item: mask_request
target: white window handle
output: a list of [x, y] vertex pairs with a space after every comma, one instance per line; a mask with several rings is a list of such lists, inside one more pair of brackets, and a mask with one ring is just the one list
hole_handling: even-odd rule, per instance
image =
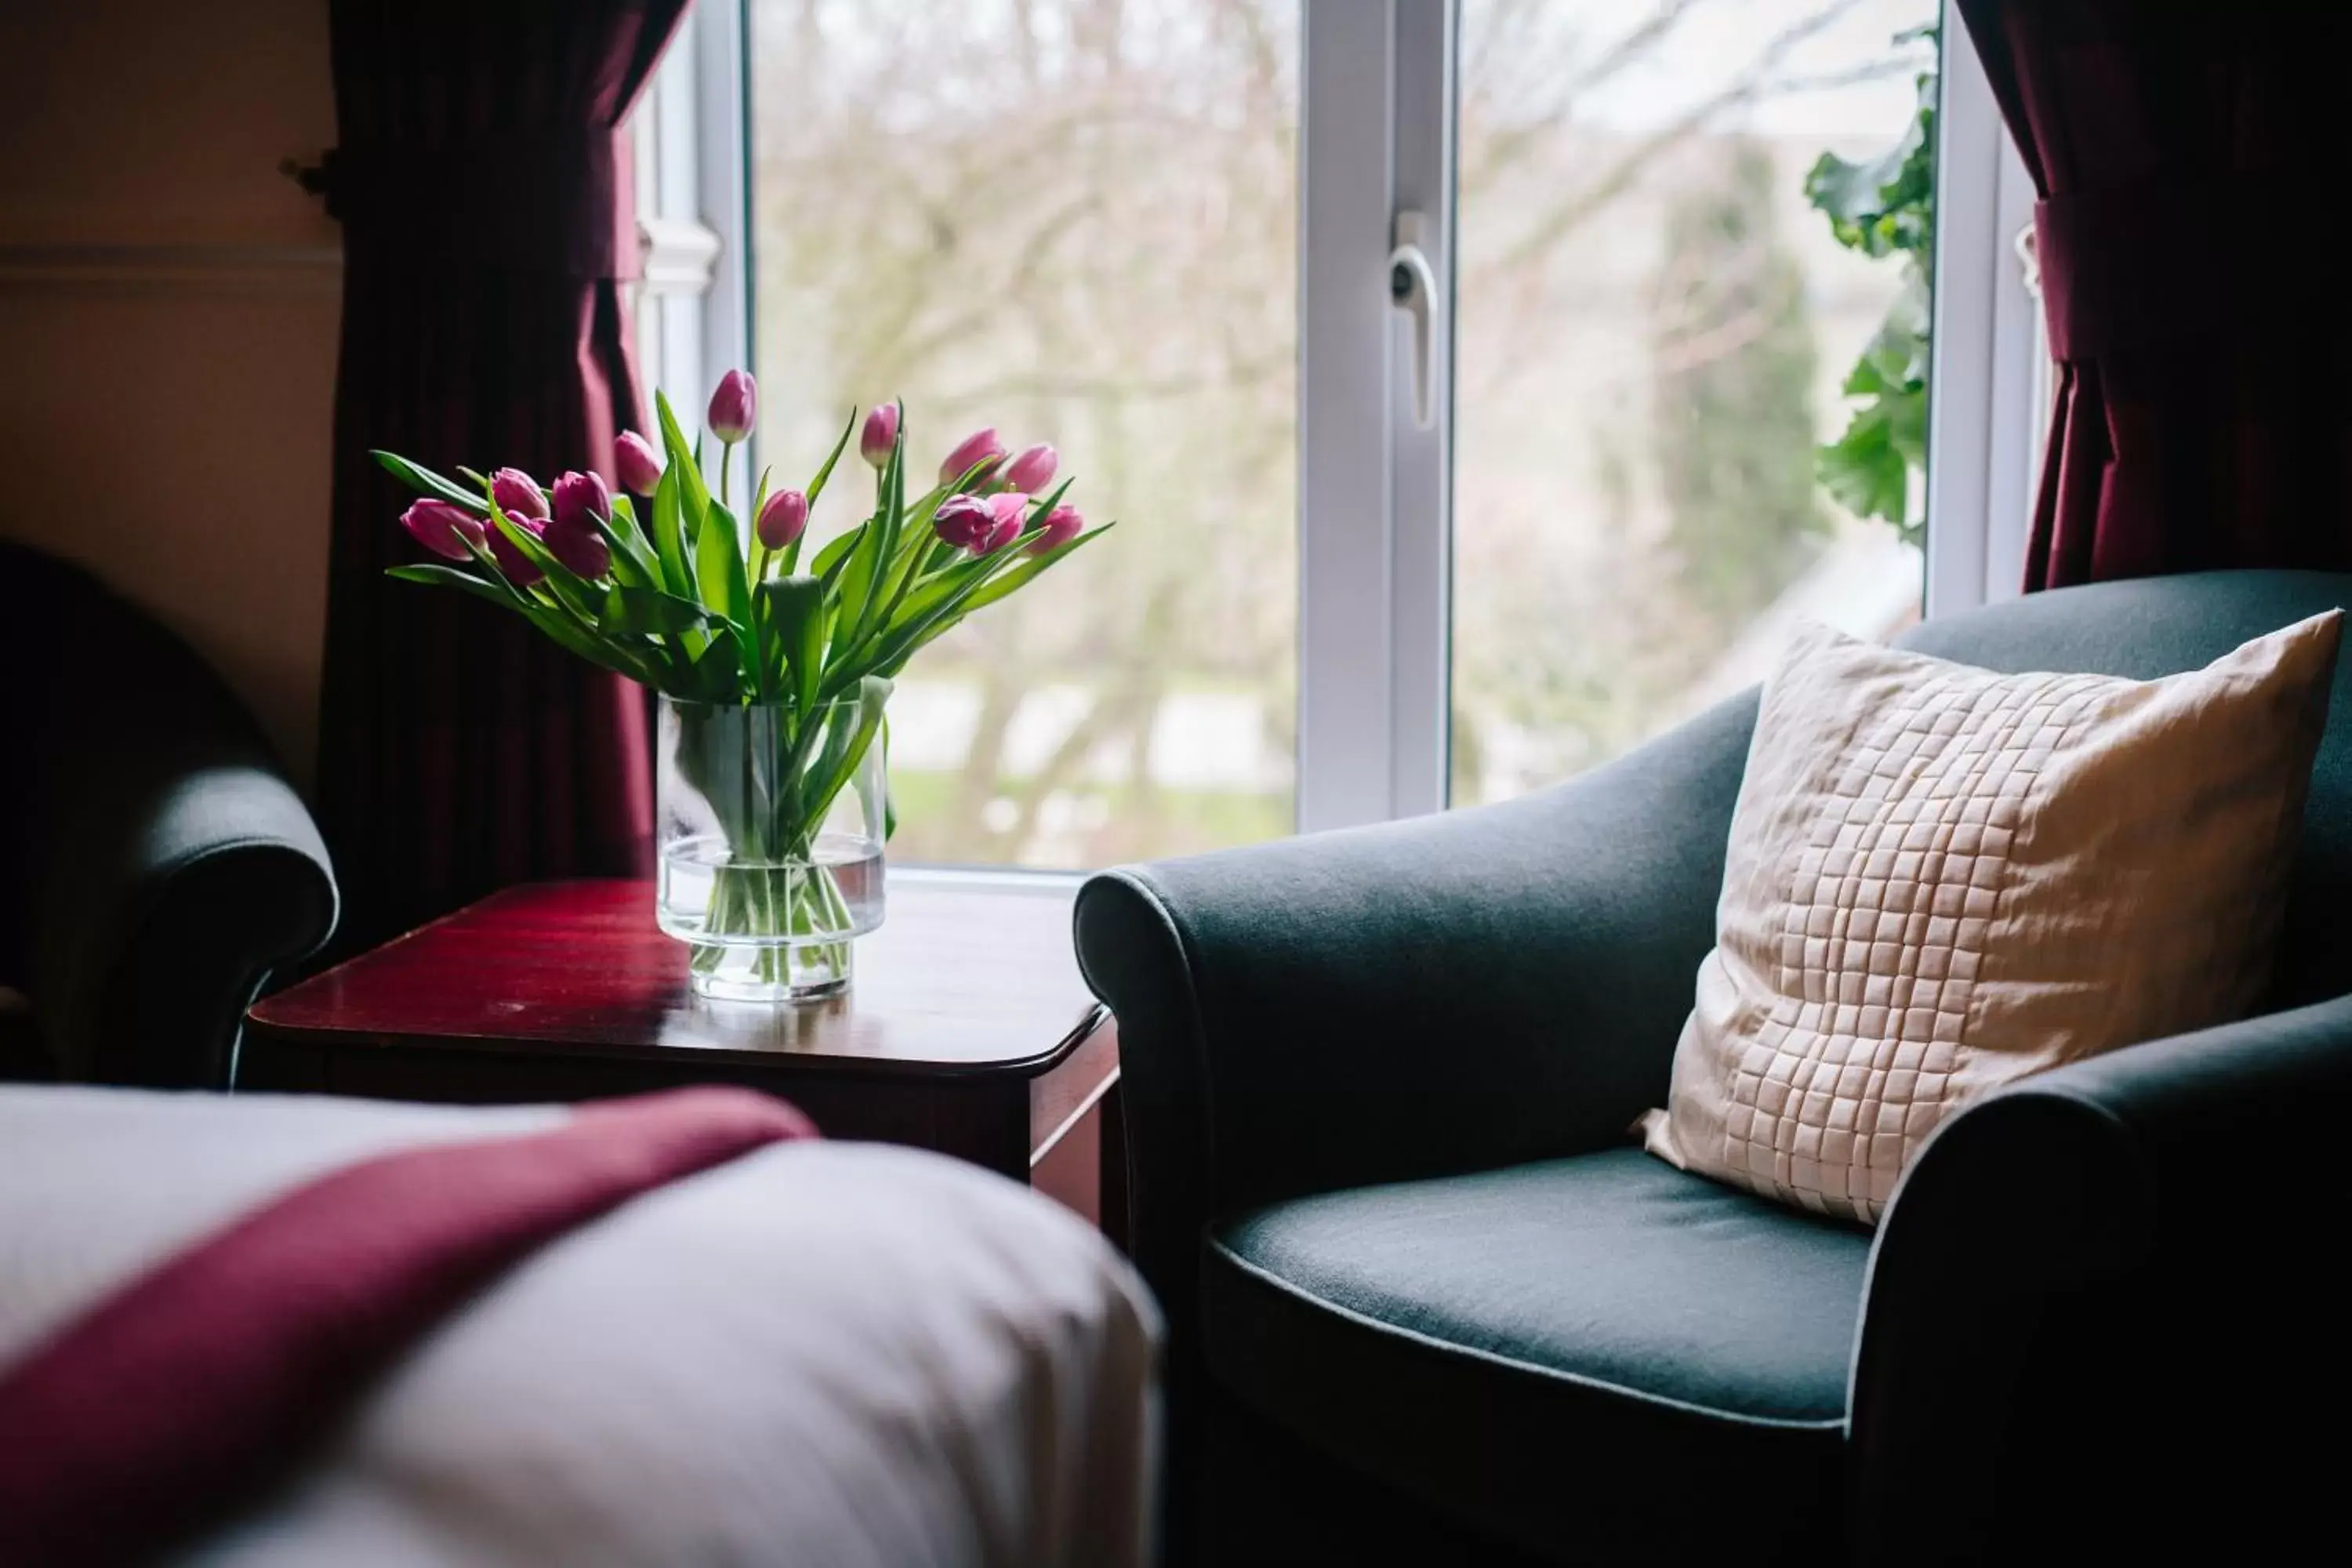
[[1418, 429], [1433, 429], [1435, 420], [1434, 314], [1439, 308], [1433, 270], [1422, 244], [1427, 222], [1423, 213], [1407, 211], [1397, 214], [1393, 226], [1394, 244], [1389, 258], [1389, 283], [1392, 304], [1411, 315], [1412, 325], [1412, 378], [1414, 417]]

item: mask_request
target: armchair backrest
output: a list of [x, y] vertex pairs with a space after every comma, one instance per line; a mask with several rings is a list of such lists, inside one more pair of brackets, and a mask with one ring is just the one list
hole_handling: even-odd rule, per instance
[[26, 993], [48, 1067], [72, 1079], [185, 1086], [225, 1084], [246, 1005], [274, 967], [312, 952], [333, 927], [336, 896], [324, 845], [253, 719], [219, 677], [178, 637], [83, 571], [23, 547], [0, 542], [0, 984]]

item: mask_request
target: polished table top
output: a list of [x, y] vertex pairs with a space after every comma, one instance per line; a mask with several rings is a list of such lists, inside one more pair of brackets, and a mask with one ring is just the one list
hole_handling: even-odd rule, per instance
[[883, 927], [857, 942], [850, 991], [820, 1003], [788, 1006], [708, 1001], [689, 990], [687, 947], [656, 930], [649, 882], [562, 881], [509, 889], [256, 1004], [249, 1019], [255, 1033], [285, 1041], [368, 1039], [505, 1052], [645, 1058], [684, 1052], [781, 1067], [789, 1062], [877, 1073], [1034, 1077], [1068, 1057], [1101, 1016], [1076, 968], [1070, 931], [1074, 890], [1067, 883], [928, 879], [919, 873], [892, 877]]

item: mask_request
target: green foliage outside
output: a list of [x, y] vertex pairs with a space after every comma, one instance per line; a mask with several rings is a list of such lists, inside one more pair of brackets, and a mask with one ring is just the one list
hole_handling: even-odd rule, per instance
[[[1817, 450], [1818, 481], [1841, 505], [1857, 516], [1885, 519], [1908, 543], [1923, 542], [1925, 507], [1915, 505], [1912, 476], [1926, 469], [1934, 216], [1934, 143], [1937, 75], [1933, 65], [1917, 75], [1917, 110], [1898, 145], [1876, 160], [1861, 164], [1825, 153], [1808, 173], [1804, 186], [1808, 201], [1826, 216], [1839, 243], [1871, 258], [1900, 258], [1904, 284], [1878, 331], [1842, 385], [1846, 396], [1859, 401], [1842, 437]], [[1898, 37], [1898, 43], [1936, 36], [1932, 27]]]

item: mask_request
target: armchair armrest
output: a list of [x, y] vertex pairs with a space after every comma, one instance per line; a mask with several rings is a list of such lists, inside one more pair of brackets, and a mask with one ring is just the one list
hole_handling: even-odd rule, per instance
[[28, 883], [32, 900], [27, 985], [40, 1035], [56, 1068], [68, 1079], [184, 1087], [226, 1087], [245, 1010], [274, 969], [313, 952], [333, 930], [338, 900], [327, 853], [311, 818], [242, 706], [190, 649], [109, 598], [89, 610], [108, 623], [88, 628], [109, 666], [55, 702], [43, 745], [38, 807], [44, 820]]
[[[1874, 1247], [1851, 1399], [1860, 1562], [1981, 1561], [2084, 1548], [2104, 1558], [2139, 1535], [2159, 1545], [2208, 1527], [2230, 1529], [2233, 1552], [2262, 1561], [2246, 1532], [2293, 1529], [2294, 1498], [2317, 1508], [2335, 1497], [2335, 1482], [2316, 1479], [2325, 1446], [2307, 1443], [2311, 1413], [2340, 1407], [2352, 1384], [2339, 1352], [2341, 1294], [2331, 1288], [2352, 1179], [2340, 1150], [2352, 1109], [2352, 997], [2342, 998], [2132, 1047], [2052, 1071], [1972, 1106], [1933, 1137], [1896, 1194]], [[1998, 1486], [1961, 1486], [1961, 1475], [2003, 1478]], [[1931, 1518], [1938, 1539], [1924, 1548], [1919, 1521]]]
[[1504, 805], [1125, 869], [1092, 879], [1079, 895], [1075, 922], [1081, 969], [1119, 1019], [1134, 1255], [1182, 1331], [1202, 1226], [1215, 1214], [1306, 1192], [1564, 1154], [1619, 1140], [1642, 1110], [1661, 1103], [1698, 961], [1711, 943], [1727, 834], [1756, 706], [1752, 695], [1728, 702], [1604, 770], [1544, 794]]

